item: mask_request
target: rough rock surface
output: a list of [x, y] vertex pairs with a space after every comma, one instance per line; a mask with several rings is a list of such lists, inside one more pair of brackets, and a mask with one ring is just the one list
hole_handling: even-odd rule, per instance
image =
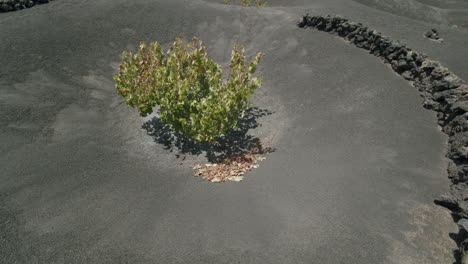
[[0, 0], [0, 13], [3, 12], [7, 12], [20, 10], [31, 7], [37, 4], [49, 3], [49, 0]]
[[[340, 36], [356, 46], [368, 50], [372, 54], [379, 57], [386, 63], [390, 64], [393, 70], [414, 85], [420, 92], [424, 100], [423, 104], [425, 108], [437, 111], [438, 123], [444, 132], [449, 136], [447, 157], [449, 158], [448, 175], [452, 182], [450, 193], [445, 194], [438, 198], [435, 202], [450, 209], [454, 215], [455, 219], [461, 219], [468, 218], [468, 86], [464, 81], [437, 62], [428, 59], [426, 55], [417, 52], [409, 48], [404, 44], [397, 41], [393, 41], [379, 32], [369, 29], [360, 23], [349, 22], [346, 18], [327, 16], [313, 16], [305, 15], [297, 26], [302, 28], [311, 27]], [[461, 251], [466, 250], [464, 246], [460, 245]], [[462, 241], [468, 239], [468, 237], [463, 237]]]
[[430, 30], [425, 32], [424, 35], [427, 38], [438, 41], [442, 42], [443, 40], [439, 35], [436, 29], [432, 29]]

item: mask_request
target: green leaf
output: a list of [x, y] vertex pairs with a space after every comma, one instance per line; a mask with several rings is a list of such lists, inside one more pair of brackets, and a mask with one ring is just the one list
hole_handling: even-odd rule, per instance
[[161, 121], [171, 126], [173, 130], [183, 133], [196, 140], [211, 143], [218, 137], [237, 125], [239, 120], [251, 104], [248, 100], [255, 90], [261, 86], [263, 80], [250, 77], [256, 70], [263, 53], [259, 53], [246, 67], [245, 60], [245, 49], [238, 44], [234, 45], [231, 55], [230, 66], [231, 70], [227, 81], [222, 80], [222, 67], [209, 58], [203, 42], [194, 37], [191, 43], [184, 45], [180, 39], [176, 39], [165, 53], [157, 41], [148, 45], [144, 42], [140, 43], [137, 53], [127, 52], [122, 52], [122, 62], [120, 66], [118, 75], [114, 79], [118, 93], [125, 98], [125, 102], [130, 106], [138, 109], [140, 115], [145, 116], [152, 113], [153, 106], [159, 105]]

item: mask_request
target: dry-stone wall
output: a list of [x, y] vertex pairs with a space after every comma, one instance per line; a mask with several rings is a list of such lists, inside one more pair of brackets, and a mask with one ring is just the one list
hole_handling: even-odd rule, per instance
[[[393, 41], [374, 30], [369, 29], [360, 23], [354, 23], [340, 17], [323, 16], [313, 16], [305, 15], [297, 26], [302, 28], [311, 27], [340, 36], [356, 46], [368, 50], [372, 54], [379, 57], [386, 63], [390, 64], [392, 69], [413, 84], [420, 92], [424, 100], [423, 104], [425, 108], [433, 110], [437, 112], [438, 123], [442, 129], [449, 137], [447, 158], [449, 158], [448, 175], [452, 182], [450, 193], [445, 194], [439, 198], [435, 202], [450, 209], [453, 213], [456, 220], [465, 221], [468, 217], [468, 85], [461, 79], [437, 62], [429, 60], [426, 55], [416, 52], [400, 42]], [[461, 247], [468, 246], [467, 230], [460, 229], [460, 235]]]
[[22, 9], [31, 7], [37, 4], [49, 3], [49, 0], [0, 0], [0, 13], [3, 12], [7, 12], [20, 10]]

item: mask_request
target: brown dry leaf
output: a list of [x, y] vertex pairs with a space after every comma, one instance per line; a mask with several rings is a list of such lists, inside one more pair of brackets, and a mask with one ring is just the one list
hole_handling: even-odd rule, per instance
[[250, 152], [243, 155], [230, 157], [225, 159], [218, 163], [212, 163], [193, 165], [193, 169], [198, 171], [192, 174], [195, 176], [202, 176], [206, 180], [213, 182], [225, 182], [226, 180], [239, 182], [243, 180], [243, 175], [248, 172], [259, 167], [260, 166], [256, 163], [260, 160], [265, 160], [265, 157], [260, 154], [267, 154], [272, 152], [272, 149], [269, 147], [264, 147], [260, 144]]
[[233, 176], [226, 178], [231, 181], [239, 182], [243, 180], [244, 177], [242, 176]]

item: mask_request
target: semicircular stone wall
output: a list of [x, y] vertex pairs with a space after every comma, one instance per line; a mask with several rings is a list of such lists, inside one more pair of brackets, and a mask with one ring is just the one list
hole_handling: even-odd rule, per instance
[[[302, 28], [310, 27], [339, 36], [360, 48], [368, 50], [372, 54], [379, 57], [386, 63], [390, 64], [391, 68], [417, 88], [424, 99], [423, 106], [437, 112], [438, 123], [444, 133], [448, 134], [448, 151], [446, 156], [449, 158], [448, 175], [451, 181], [450, 192], [439, 197], [435, 202], [451, 210], [456, 219], [468, 218], [468, 85], [460, 78], [444, 67], [438, 62], [428, 59], [426, 55], [417, 52], [409, 48], [404, 44], [397, 41], [393, 41], [379, 32], [370, 29], [360, 23], [349, 22], [346, 18], [330, 16], [313, 16], [305, 15], [297, 25]], [[468, 233], [461, 228], [460, 235], [461, 241], [465, 240], [468, 248]]]
[[0, 0], [0, 13], [4, 12], [8, 12], [15, 11], [31, 7], [37, 4], [41, 4], [46, 3], [53, 0]]

